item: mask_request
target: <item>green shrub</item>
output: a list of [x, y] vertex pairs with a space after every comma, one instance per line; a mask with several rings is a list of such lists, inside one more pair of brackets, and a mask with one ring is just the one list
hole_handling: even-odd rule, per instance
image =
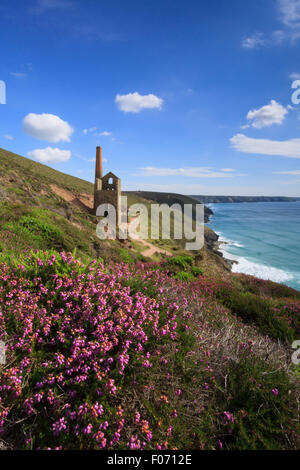
[[24, 227], [34, 234], [36, 234], [46, 238], [50, 242], [60, 242], [63, 238], [63, 232], [57, 227], [51, 224], [32, 216], [22, 216], [18, 222], [19, 225]]
[[295, 331], [290, 326], [288, 321], [276, 307], [273, 300], [267, 298], [259, 297], [249, 292], [242, 292], [233, 286], [231, 288], [225, 287], [218, 290], [217, 296], [221, 302], [235, 314], [237, 315], [247, 322], [256, 324], [261, 331], [273, 338], [291, 342], [294, 338]]
[[192, 256], [184, 255], [177, 255], [179, 256], [172, 257], [168, 262], [168, 264], [177, 266], [184, 270], [189, 266], [191, 266], [192, 265], [194, 260]]
[[123, 248], [121, 248], [119, 252], [120, 258], [121, 256], [122, 261], [128, 264], [132, 263], [134, 260], [130, 253], [127, 249]]
[[194, 276], [190, 273], [185, 271], [179, 271], [174, 277], [177, 279], [184, 281], [190, 281], [194, 280]]
[[203, 276], [204, 274], [203, 269], [197, 266], [191, 266], [191, 270], [192, 274], [196, 277], [200, 275]]

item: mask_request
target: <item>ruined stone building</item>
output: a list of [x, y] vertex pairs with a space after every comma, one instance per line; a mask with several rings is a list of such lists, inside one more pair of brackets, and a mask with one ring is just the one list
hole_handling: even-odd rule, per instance
[[121, 187], [121, 180], [114, 174], [110, 172], [103, 176], [103, 172], [102, 151], [101, 147], [97, 147], [96, 150], [95, 180], [94, 191], [94, 213], [96, 214], [97, 207], [101, 204], [110, 204], [114, 206], [116, 210], [117, 224], [118, 226], [120, 222]]

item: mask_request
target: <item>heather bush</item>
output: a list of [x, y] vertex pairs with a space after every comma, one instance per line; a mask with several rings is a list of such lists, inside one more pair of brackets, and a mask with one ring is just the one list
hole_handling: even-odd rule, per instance
[[261, 339], [249, 343], [249, 337], [257, 333], [245, 327], [215, 298], [220, 286], [215, 280], [202, 277], [187, 282], [175, 279], [158, 264], [104, 264], [101, 260], [84, 263], [71, 253], [41, 252], [30, 251], [17, 258], [0, 259], [0, 339], [7, 344], [7, 364], [0, 367], [0, 440], [7, 448], [36, 449], [177, 449], [295, 448], [297, 444], [296, 414], [297, 410], [296, 392], [286, 370], [281, 370], [268, 359], [261, 360]]

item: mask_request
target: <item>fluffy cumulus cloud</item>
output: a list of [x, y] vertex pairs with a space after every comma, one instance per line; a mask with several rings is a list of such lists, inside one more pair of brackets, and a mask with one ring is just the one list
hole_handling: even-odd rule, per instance
[[43, 149], [36, 149], [30, 152], [28, 152], [28, 156], [35, 159], [36, 160], [43, 163], [58, 163], [65, 162], [69, 160], [71, 156], [71, 152], [68, 150], [62, 150], [58, 148], [47, 147]]
[[160, 98], [153, 94], [141, 95], [137, 92], [124, 95], [116, 94], [115, 102], [121, 111], [129, 113], [129, 112], [134, 113], [138, 113], [145, 109], [161, 109], [163, 104], [163, 99]]
[[293, 139], [285, 141], [274, 141], [266, 139], [260, 139], [250, 138], [242, 134], [237, 134], [230, 139], [231, 144], [234, 149], [243, 153], [258, 154], [266, 155], [279, 156], [290, 158], [300, 158], [300, 139]]
[[55, 143], [61, 141], [65, 141], [70, 142], [70, 137], [74, 131], [72, 127], [68, 123], [57, 116], [52, 114], [38, 114], [30, 113], [24, 118], [23, 123], [23, 131], [27, 134], [37, 139], [44, 140]]
[[197, 178], [231, 178], [234, 176], [245, 176], [243, 175], [237, 175], [233, 169], [216, 170], [212, 168], [203, 167], [199, 167], [173, 168], [162, 168], [150, 167], [140, 168], [139, 176], [156, 176], [154, 177], [163, 176], [181, 176]]
[[288, 113], [288, 109], [283, 106], [275, 101], [276, 100], [271, 100], [270, 104], [264, 106], [258, 109], [250, 110], [247, 115], [247, 119], [250, 123], [251, 126], [258, 129], [271, 126], [274, 124], [280, 125], [284, 121], [285, 117]]

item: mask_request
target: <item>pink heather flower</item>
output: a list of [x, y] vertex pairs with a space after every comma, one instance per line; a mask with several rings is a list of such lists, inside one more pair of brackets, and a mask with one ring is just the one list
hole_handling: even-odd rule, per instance
[[234, 421], [234, 415], [231, 413], [225, 411], [224, 414], [226, 416], [227, 420], [233, 423]]
[[278, 396], [279, 392], [277, 388], [273, 388], [275, 389], [272, 389], [272, 392], [274, 396]]
[[65, 431], [67, 428], [67, 424], [65, 419], [64, 417], [52, 425], [52, 429], [55, 437], [56, 436], [62, 431]]
[[176, 395], [179, 396], [182, 394], [182, 390], [181, 389], [177, 389], [175, 392]]
[[92, 424], [88, 424], [83, 430], [83, 433], [86, 434], [90, 434], [92, 432], [92, 428], [93, 428]]

